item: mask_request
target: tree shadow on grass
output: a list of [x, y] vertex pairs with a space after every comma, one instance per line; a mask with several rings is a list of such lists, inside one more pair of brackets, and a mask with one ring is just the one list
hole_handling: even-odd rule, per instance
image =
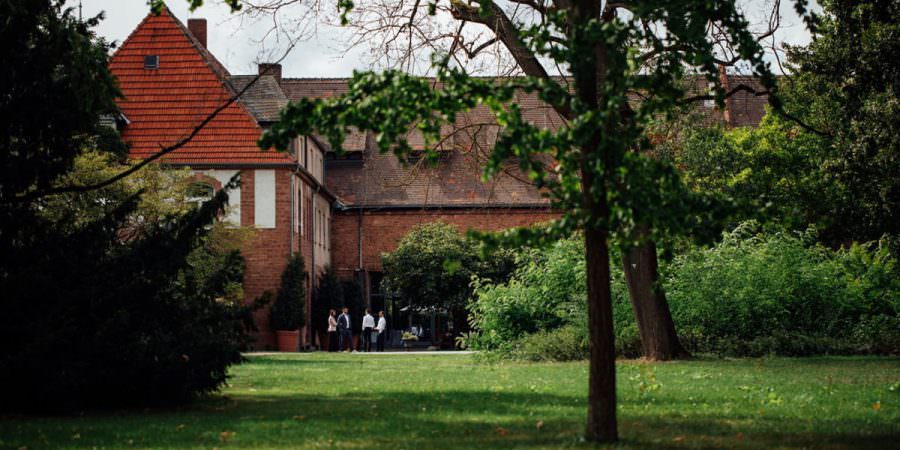
[[[163, 447], [170, 448], [209, 447], [278, 448], [331, 447], [365, 449], [388, 448], [439, 449], [462, 448], [553, 448], [590, 445], [581, 441], [584, 426], [585, 398], [555, 394], [454, 390], [450, 391], [401, 391], [378, 393], [352, 393], [332, 396], [251, 394], [207, 399], [184, 408], [92, 414], [78, 417], [22, 420], [14, 418], [0, 423], [0, 446], [57, 447]], [[626, 415], [620, 420], [621, 448], [758, 448], [762, 447], [803, 448], [893, 448], [897, 431], [888, 429], [873, 433], [863, 418], [833, 424], [845, 429], [869, 430], [867, 434], [791, 432], [805, 428], [786, 419], [762, 418], [737, 426], [731, 418], [708, 415], [654, 415], [652, 409], [638, 416]], [[828, 430], [832, 424], [823, 419], [817, 429]]]

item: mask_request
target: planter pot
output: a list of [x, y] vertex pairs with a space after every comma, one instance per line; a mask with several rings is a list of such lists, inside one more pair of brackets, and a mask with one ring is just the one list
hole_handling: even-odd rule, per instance
[[282, 331], [280, 330], [275, 332], [276, 334], [278, 350], [281, 352], [297, 352], [299, 347], [299, 337], [300, 333], [299, 330], [289, 331]]

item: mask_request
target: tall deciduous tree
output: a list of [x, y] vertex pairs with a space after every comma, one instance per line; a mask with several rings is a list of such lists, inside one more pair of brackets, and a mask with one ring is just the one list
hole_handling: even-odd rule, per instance
[[[494, 79], [473, 78], [454, 66], [447, 56], [435, 60], [438, 88], [432, 82], [402, 72], [356, 73], [349, 83], [349, 93], [330, 100], [303, 100], [287, 106], [280, 120], [262, 140], [261, 146], [284, 148], [295, 136], [320, 131], [339, 149], [347, 127], [376, 131], [379, 149], [406, 158], [411, 148], [405, 140], [410, 127], [418, 128], [430, 142], [439, 142], [441, 126], [455, 121], [456, 115], [482, 104], [490, 108], [502, 129], [485, 168], [485, 177], [496, 175], [506, 160], [514, 158], [531, 181], [546, 192], [564, 217], [545, 228], [508, 231], [504, 236], [516, 241], [553, 239], [579, 228], [585, 235], [591, 353], [587, 431], [589, 440], [617, 441], [614, 357], [610, 285], [609, 240], [641, 245], [655, 233], [683, 231], [689, 213], [707, 206], [686, 192], [674, 170], [640, 151], [649, 145], [644, 134], [646, 124], [684, 102], [713, 98], [720, 101], [728, 94], [719, 84], [720, 63], [745, 60], [766, 87], [774, 87], [773, 77], [762, 59], [762, 50], [734, 2], [709, 3], [657, 1], [596, 4], [590, 1], [520, 2], [540, 13], [540, 20], [515, 25], [496, 3], [465, 4], [454, 0], [450, 7], [457, 19], [488, 24], [523, 67], [540, 63], [538, 56], [567, 67], [572, 78], [559, 80], [544, 75]], [[557, 130], [541, 129], [525, 120], [513, 98], [516, 91], [534, 93], [569, 120]], [[715, 87], [712, 94], [689, 95], [680, 83], [688, 73], [702, 73]], [[733, 54], [724, 62], [715, 47], [723, 41], [733, 43]], [[642, 101], [633, 105], [628, 95], [641, 95]], [[553, 163], [549, 168], [543, 156], [549, 156]]]

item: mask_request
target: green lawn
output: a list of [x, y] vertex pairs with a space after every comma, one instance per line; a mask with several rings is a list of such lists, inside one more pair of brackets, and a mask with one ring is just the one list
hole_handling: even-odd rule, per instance
[[[586, 363], [478, 363], [466, 355], [413, 356], [304, 354], [285, 356], [250, 356], [250, 362], [234, 369], [231, 384], [221, 395], [182, 408], [88, 413], [71, 417], [3, 417], [0, 421], [0, 448], [95, 448], [198, 448], [229, 447], [372, 448], [403, 449], [528, 447], [532, 448], [587, 447], [581, 440], [586, 404]], [[623, 361], [618, 366], [621, 448], [897, 448], [900, 443], [900, 358], [816, 358], [798, 359], [697, 360], [688, 362], [651, 364]]]

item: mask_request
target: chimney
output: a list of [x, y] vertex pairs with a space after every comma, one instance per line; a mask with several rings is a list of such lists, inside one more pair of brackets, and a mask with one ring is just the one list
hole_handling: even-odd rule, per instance
[[258, 75], [272, 75], [280, 85], [282, 78], [282, 68], [281, 64], [273, 63], [258, 63]]
[[198, 40], [201, 45], [205, 48], [207, 47], [207, 23], [206, 19], [188, 19], [188, 28], [192, 35]]

